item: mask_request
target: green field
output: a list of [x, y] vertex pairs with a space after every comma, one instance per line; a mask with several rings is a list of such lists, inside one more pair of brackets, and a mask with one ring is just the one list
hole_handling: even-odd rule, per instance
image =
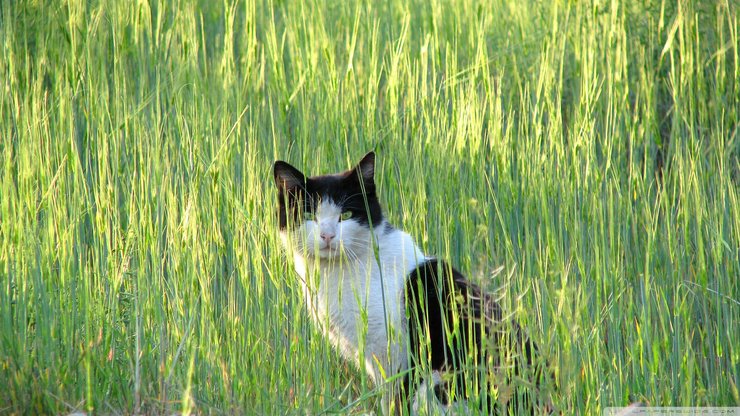
[[502, 302], [540, 346], [556, 377], [551, 400], [561, 414], [600, 414], [602, 408], [638, 402], [666, 406], [740, 406], [740, 6], [735, 0], [618, 2], [600, 1], [386, 1], [357, 4], [345, 1], [197, 1], [157, 2], [2, 0], [0, 16], [0, 414], [69, 413], [319, 414], [377, 412], [379, 390], [341, 359], [310, 324], [301, 303], [299, 285], [277, 237], [272, 162], [282, 158], [312, 174], [346, 169], [372, 148], [379, 154], [376, 179], [389, 222], [413, 235], [426, 252], [446, 258], [473, 279], [503, 294]]

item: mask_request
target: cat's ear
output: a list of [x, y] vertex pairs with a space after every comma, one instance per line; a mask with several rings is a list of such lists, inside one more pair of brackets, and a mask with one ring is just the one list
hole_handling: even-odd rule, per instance
[[273, 168], [275, 183], [279, 190], [284, 191], [294, 191], [298, 189], [305, 189], [306, 178], [300, 171], [286, 162], [282, 161], [276, 161]]
[[365, 155], [354, 169], [365, 181], [373, 181], [375, 170], [375, 153], [372, 151]]

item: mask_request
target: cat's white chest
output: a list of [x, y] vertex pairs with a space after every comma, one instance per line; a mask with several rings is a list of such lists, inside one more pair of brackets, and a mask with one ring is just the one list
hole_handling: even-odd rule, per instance
[[[380, 367], [386, 372], [394, 372], [390, 367], [394, 367], [389, 351], [391, 347], [388, 337], [387, 325], [397, 327], [399, 315], [394, 309], [398, 303], [398, 294], [397, 285], [390, 281], [384, 285], [380, 282], [379, 267], [371, 262], [348, 262], [340, 264], [308, 264], [303, 277], [305, 282], [303, 286], [307, 309], [312, 320], [330, 340], [345, 358], [365, 367], [374, 381], [379, 381]], [[384, 291], [387, 302], [382, 301]]]
[[312, 320], [345, 358], [366, 369], [368, 373], [376, 383], [382, 381], [382, 374], [392, 375], [406, 366], [404, 314], [401, 297], [406, 276], [424, 257], [405, 232], [395, 231], [398, 235], [390, 241], [384, 241], [377, 257], [370, 250], [352, 261], [317, 262], [307, 261], [299, 255], [295, 256], [296, 271], [302, 278], [306, 305]]
[[370, 289], [373, 271], [360, 264], [352, 263], [336, 267], [326, 267], [320, 273], [320, 294], [314, 299], [318, 313], [314, 320], [327, 320], [329, 333], [335, 340], [343, 354], [352, 358], [359, 352], [356, 347], [367, 334], [362, 325], [363, 320], [367, 317], [377, 318], [371, 309], [369, 313], [364, 313], [368, 308], [368, 301], [371, 296]]

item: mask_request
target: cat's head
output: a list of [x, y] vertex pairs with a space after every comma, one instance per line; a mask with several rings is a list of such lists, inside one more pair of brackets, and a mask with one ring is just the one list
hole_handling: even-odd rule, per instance
[[278, 222], [280, 230], [289, 245], [303, 256], [323, 259], [344, 258], [351, 259], [365, 252], [370, 245], [372, 234], [372, 227], [379, 227], [383, 220], [382, 212], [377, 198], [374, 180], [375, 154], [371, 151], [352, 169], [335, 174], [307, 177], [300, 171], [286, 162], [276, 161], [274, 165], [274, 177], [278, 190]]

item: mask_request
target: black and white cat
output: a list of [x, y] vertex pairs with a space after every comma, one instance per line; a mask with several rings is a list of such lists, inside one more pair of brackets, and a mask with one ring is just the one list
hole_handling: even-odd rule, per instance
[[450, 397], [474, 397], [497, 382], [492, 380], [509, 362], [517, 366], [531, 362], [534, 347], [523, 337], [515, 321], [504, 323], [501, 308], [491, 297], [442, 261], [425, 256], [409, 234], [393, 227], [385, 220], [377, 197], [374, 179], [375, 153], [366, 154], [355, 168], [336, 174], [308, 177], [286, 162], [278, 161], [274, 163], [274, 176], [278, 191], [278, 221], [283, 245], [292, 254], [295, 268], [300, 278], [310, 318], [346, 359], [364, 369], [376, 385], [381, 386], [391, 379], [382, 401], [383, 413], [397, 412], [401, 409], [416, 411], [421, 401], [419, 396], [426, 387], [433, 387], [435, 396], [431, 402], [443, 408], [449, 405]]

